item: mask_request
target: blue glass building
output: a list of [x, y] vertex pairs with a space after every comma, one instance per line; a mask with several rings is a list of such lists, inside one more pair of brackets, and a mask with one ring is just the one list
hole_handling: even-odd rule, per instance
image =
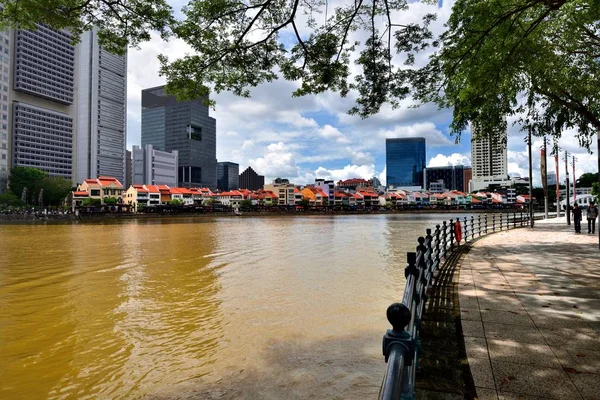
[[387, 170], [386, 177], [386, 183], [388, 187], [414, 187], [416, 186], [423, 187], [424, 181], [424, 171], [426, 163], [426, 143], [425, 138], [393, 138], [391, 139], [386, 139], [386, 166]]

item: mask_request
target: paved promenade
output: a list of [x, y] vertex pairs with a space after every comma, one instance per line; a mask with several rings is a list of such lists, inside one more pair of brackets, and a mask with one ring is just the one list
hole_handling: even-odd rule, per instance
[[536, 221], [535, 229], [526, 228], [497, 233], [478, 240], [461, 262], [459, 281], [459, 299], [462, 325], [468, 360], [479, 400], [530, 399], [600, 399], [600, 251], [598, 247], [598, 232], [594, 235], [587, 235], [587, 223], [582, 224], [582, 234], [574, 234], [573, 225], [567, 226], [564, 218]]

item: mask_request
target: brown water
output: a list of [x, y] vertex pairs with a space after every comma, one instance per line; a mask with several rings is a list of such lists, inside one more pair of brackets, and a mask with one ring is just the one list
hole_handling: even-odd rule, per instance
[[400, 299], [404, 283], [403, 269], [407, 251], [415, 246], [417, 236], [448, 216], [438, 214], [429, 216], [342, 216], [332, 217], [206, 218], [54, 225], [0, 225], [0, 399], [74, 398], [79, 399], [186, 398], [211, 399], [375, 399], [386, 367], [381, 354], [381, 336], [388, 327], [384, 312], [390, 303]]

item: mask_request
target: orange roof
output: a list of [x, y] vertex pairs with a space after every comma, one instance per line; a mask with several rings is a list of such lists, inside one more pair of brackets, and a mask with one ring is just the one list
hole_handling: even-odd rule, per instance
[[178, 192], [185, 195], [191, 195], [194, 193], [188, 188], [176, 188], [180, 191]]
[[159, 193], [160, 191], [158, 187], [154, 185], [146, 185], [147, 190], [151, 193]]
[[96, 180], [103, 186], [110, 186], [111, 184], [113, 185], [122, 187], [123, 186], [116, 178], [112, 177], [105, 176], [101, 176]]
[[88, 196], [89, 194], [88, 192], [82, 191], [77, 191], [73, 192], [73, 195], [76, 196]]
[[475, 197], [472, 197], [471, 200], [472, 203], [481, 203], [481, 201]]

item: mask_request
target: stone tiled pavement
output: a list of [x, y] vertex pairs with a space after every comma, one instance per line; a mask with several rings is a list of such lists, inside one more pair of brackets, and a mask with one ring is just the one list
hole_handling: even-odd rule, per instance
[[524, 228], [493, 234], [476, 241], [461, 263], [459, 279], [459, 300], [462, 326], [468, 360], [479, 400], [544, 399], [600, 399], [600, 251], [598, 247], [598, 235], [575, 234], [572, 226], [567, 226], [564, 218], [536, 221], [535, 228]]

